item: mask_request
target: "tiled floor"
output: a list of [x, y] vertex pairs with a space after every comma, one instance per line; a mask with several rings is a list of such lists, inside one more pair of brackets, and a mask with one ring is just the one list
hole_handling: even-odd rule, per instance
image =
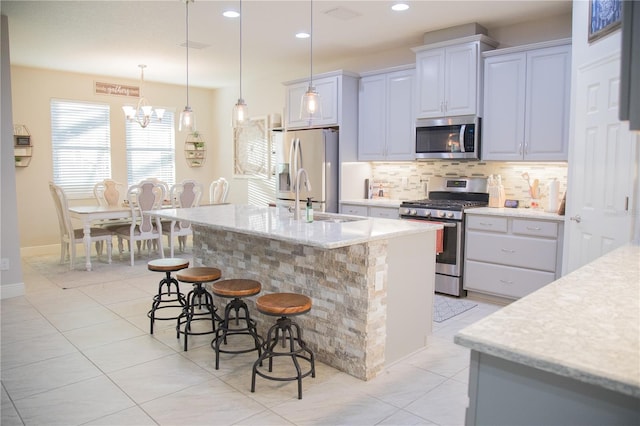
[[22, 259], [27, 296], [1, 300], [1, 337], [2, 425], [365, 425], [463, 425], [467, 402], [469, 351], [452, 343], [453, 335], [460, 329], [497, 310], [499, 306], [479, 302], [477, 307], [441, 323], [436, 323], [428, 347], [390, 366], [374, 380], [363, 382], [318, 362], [316, 377], [304, 379], [303, 399], [298, 401], [295, 382], [275, 382], [257, 378], [256, 393], [250, 393], [250, 372], [255, 353], [231, 356], [222, 354], [220, 370], [215, 370], [209, 335], [190, 337], [188, 353], [182, 351], [181, 340], [176, 339], [173, 321], [157, 321], [154, 336], [149, 335], [148, 309], [160, 275], [146, 270], [147, 257], [136, 258], [136, 267], [129, 267], [127, 255], [110, 265], [95, 260], [93, 272], [83, 271], [80, 265], [73, 271], [59, 264], [56, 253]]

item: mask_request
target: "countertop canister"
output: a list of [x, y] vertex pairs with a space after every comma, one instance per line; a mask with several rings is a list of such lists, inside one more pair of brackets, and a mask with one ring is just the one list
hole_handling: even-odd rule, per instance
[[556, 212], [559, 207], [559, 182], [557, 178], [553, 178], [548, 185], [548, 203], [546, 211], [549, 212]]

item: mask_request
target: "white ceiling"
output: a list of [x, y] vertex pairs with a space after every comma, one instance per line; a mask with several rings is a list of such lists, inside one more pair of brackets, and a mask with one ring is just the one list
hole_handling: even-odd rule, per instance
[[[134, 79], [139, 78], [138, 64], [146, 64], [145, 80], [184, 85], [186, 78], [186, 51], [181, 45], [186, 41], [186, 18], [184, 1], [57, 1], [1, 0], [1, 13], [8, 16], [12, 64]], [[420, 46], [425, 32], [476, 21], [489, 29], [568, 12], [571, 8], [571, 0], [495, 1], [468, 0], [428, 1], [410, 1], [410, 10], [400, 13], [389, 10], [394, 1], [373, 1], [359, 0], [341, 1], [317, 0], [313, 3], [313, 53], [314, 71], [328, 71], [327, 67], [347, 62], [353, 64], [355, 58], [390, 50]], [[243, 80], [259, 80], [261, 75], [282, 75], [283, 80], [304, 76], [309, 70], [309, 40], [294, 39], [294, 34], [302, 30], [310, 31], [310, 1], [296, 1], [244, 0], [242, 4], [243, 14]], [[197, 43], [207, 45], [202, 49], [189, 48], [189, 83], [194, 86], [212, 88], [237, 85], [239, 68], [239, 20], [224, 18], [221, 12], [231, 8], [238, 9], [238, 1], [214, 0], [197, 0], [189, 5], [189, 41], [192, 46]], [[337, 8], [341, 11], [353, 11], [356, 16], [346, 20], [326, 13]]]

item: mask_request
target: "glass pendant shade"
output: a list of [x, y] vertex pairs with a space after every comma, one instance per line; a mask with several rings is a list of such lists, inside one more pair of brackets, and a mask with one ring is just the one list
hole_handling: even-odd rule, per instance
[[242, 8], [242, 0], [239, 0], [239, 19], [240, 17], [239, 26], [239, 97], [237, 103], [234, 105], [232, 115], [232, 127], [237, 128], [246, 126], [248, 123], [248, 107], [243, 98], [242, 93], [242, 21], [243, 17]]
[[310, 85], [308, 89], [303, 96], [301, 101], [300, 116], [301, 119], [308, 119], [317, 118], [321, 117], [321, 101], [319, 93], [316, 91], [315, 87]]
[[233, 128], [246, 126], [248, 119], [248, 107], [242, 98], [239, 98], [237, 103], [233, 107], [232, 120], [232, 124]]
[[184, 110], [180, 113], [179, 127], [179, 131], [182, 131], [184, 129], [190, 132], [196, 131], [196, 125], [195, 114], [189, 106], [186, 106]]
[[310, 71], [309, 86], [307, 90], [303, 95], [301, 100], [300, 119], [305, 119], [310, 121], [313, 119], [320, 118], [322, 114], [321, 109], [321, 103], [320, 96], [313, 85], [313, 0], [310, 0], [310, 52]]
[[196, 125], [195, 114], [192, 110], [189, 104], [189, 4], [195, 0], [185, 0], [186, 11], [185, 16], [186, 40], [185, 44], [186, 58], [186, 93], [187, 103], [183, 111], [181, 112], [179, 122], [179, 131], [186, 130], [190, 132], [196, 132]]

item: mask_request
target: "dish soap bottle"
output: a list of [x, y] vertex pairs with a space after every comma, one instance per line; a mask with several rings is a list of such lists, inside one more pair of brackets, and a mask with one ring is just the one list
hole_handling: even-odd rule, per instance
[[306, 222], [310, 222], [309, 223], [313, 222], [313, 209], [312, 204], [311, 197], [308, 197], [307, 199], [306, 210], [305, 219], [306, 217]]

